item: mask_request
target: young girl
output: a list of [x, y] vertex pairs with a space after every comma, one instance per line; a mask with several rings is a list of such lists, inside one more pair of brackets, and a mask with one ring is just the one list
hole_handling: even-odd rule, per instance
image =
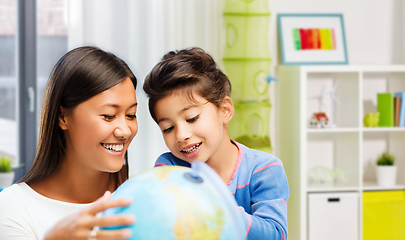
[[287, 200], [289, 196], [289, 190], [286, 175], [281, 161], [271, 154], [254, 150], [231, 140], [228, 135], [227, 124], [232, 118], [234, 111], [233, 104], [230, 98], [231, 87], [228, 79], [217, 67], [212, 57], [199, 48], [192, 48], [166, 54], [161, 62], [157, 64], [146, 78], [143, 87], [149, 98], [149, 110], [152, 117], [161, 129], [165, 142], [171, 152], [162, 154], [157, 160], [155, 166], [170, 165], [190, 166], [193, 161], [203, 161], [216, 171], [226, 184], [238, 203], [241, 213], [246, 225], [246, 234], [249, 239], [287, 239]]
[[112, 207], [130, 205], [130, 199], [109, 200], [111, 193], [124, 181], [128, 178], [127, 149], [138, 129], [136, 116], [137, 104], [135, 89], [137, 81], [134, 75], [125, 63], [114, 55], [93, 47], [80, 47], [65, 54], [56, 64], [46, 86], [42, 108], [39, 141], [34, 163], [26, 175], [15, 184], [3, 190], [0, 194], [0, 239], [70, 239], [122, 239], [129, 238], [131, 234], [128, 230], [104, 230], [96, 231], [96, 226], [128, 225], [135, 222], [134, 216], [96, 217], [96, 214]]

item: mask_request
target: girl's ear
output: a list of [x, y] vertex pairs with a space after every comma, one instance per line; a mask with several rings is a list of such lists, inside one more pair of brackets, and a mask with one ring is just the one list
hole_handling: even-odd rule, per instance
[[232, 119], [234, 112], [234, 106], [232, 101], [230, 97], [228, 96], [226, 96], [222, 101], [221, 105], [223, 114], [223, 123], [226, 124]]
[[63, 130], [67, 130], [68, 129], [66, 113], [67, 112], [65, 108], [61, 107], [60, 107], [59, 124], [58, 123], [59, 127]]

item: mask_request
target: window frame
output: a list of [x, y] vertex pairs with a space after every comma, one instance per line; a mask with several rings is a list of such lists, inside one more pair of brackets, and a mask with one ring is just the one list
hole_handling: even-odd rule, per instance
[[20, 165], [15, 170], [15, 180], [18, 180], [27, 173], [33, 163], [36, 151], [37, 143], [37, 132], [36, 128], [37, 124], [37, 118], [36, 99], [37, 89], [36, 84], [37, 79], [36, 45], [36, 0], [18, 0], [17, 7], [17, 23], [18, 27], [17, 38], [17, 74], [18, 78], [17, 95], [17, 105], [18, 141], [18, 156]]

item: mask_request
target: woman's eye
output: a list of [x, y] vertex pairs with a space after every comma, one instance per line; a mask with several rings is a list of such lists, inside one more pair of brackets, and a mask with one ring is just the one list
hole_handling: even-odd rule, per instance
[[196, 116], [192, 118], [188, 119], [187, 120], [188, 123], [192, 123], [196, 121], [199, 117], [199, 115]]
[[104, 119], [108, 120], [112, 120], [116, 117], [113, 115], [102, 115]]
[[171, 132], [174, 128], [173, 126], [168, 128], [167, 128], [163, 130], [163, 133], [167, 133]]
[[135, 119], [136, 118], [136, 114], [131, 115], [133, 114], [130, 114], [126, 115], [126, 116], [131, 119]]

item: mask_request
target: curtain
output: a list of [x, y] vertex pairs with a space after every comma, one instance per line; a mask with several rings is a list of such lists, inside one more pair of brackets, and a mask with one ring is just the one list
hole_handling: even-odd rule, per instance
[[79, 46], [88, 45], [96, 46], [106, 51], [110, 51], [125, 61], [134, 73], [138, 80], [137, 91], [138, 108], [137, 115], [139, 128], [138, 133], [132, 142], [128, 150], [129, 156], [130, 176], [151, 168], [159, 155], [167, 151], [160, 129], [150, 116], [147, 105], [147, 98], [142, 88], [144, 78], [165, 53], [171, 50], [178, 50], [183, 48], [197, 46], [202, 48], [213, 56], [216, 61], [221, 65], [223, 35], [222, 1], [213, 0], [87, 0], [68, 0], [67, 4], [68, 40], [68, 50]]

